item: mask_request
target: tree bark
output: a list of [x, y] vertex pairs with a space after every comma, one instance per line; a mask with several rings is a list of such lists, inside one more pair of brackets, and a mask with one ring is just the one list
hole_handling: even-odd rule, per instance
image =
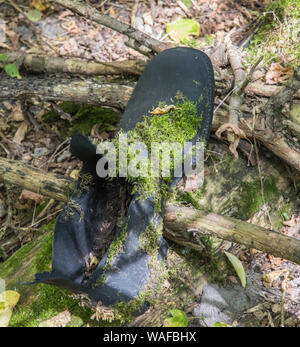
[[75, 181], [72, 179], [58, 174], [48, 173], [38, 169], [31, 167], [20, 161], [9, 160], [0, 157], [0, 180], [6, 183], [18, 186], [23, 188], [40, 194], [45, 195], [58, 201], [67, 202], [70, 194], [73, 190], [75, 186]]
[[67, 79], [60, 79], [49, 77], [42, 78], [30, 77], [23, 78], [18, 80], [10, 78], [0, 79], [0, 91], [1, 89], [0, 101], [12, 99], [21, 99], [31, 97], [36, 97], [41, 100], [66, 101], [71, 101], [79, 103], [83, 103], [108, 106], [117, 108], [122, 110], [125, 108], [133, 90], [131, 86], [103, 82], [92, 78], [83, 80], [77, 78]]
[[146, 62], [138, 59], [134, 60], [127, 60], [115, 62], [93, 62], [82, 60], [65, 58], [57, 56], [48, 56], [33, 54], [28, 54], [21, 52], [4, 52], [8, 59], [4, 63], [16, 63], [20, 66], [24, 66], [29, 71], [37, 72], [60, 73], [64, 73], [86, 75], [120, 75], [127, 74], [140, 75], [146, 66]]
[[277, 257], [283, 258], [294, 262], [300, 264], [300, 241], [294, 238], [278, 232], [269, 230], [256, 225], [252, 224], [233, 218], [219, 215], [212, 213], [206, 214], [201, 211], [185, 207], [169, 207], [166, 212], [164, 219], [164, 236], [173, 241], [186, 247], [194, 248], [196, 250], [201, 250], [202, 246], [199, 236], [206, 235], [219, 238], [244, 245], [248, 248], [254, 248], [273, 255]]

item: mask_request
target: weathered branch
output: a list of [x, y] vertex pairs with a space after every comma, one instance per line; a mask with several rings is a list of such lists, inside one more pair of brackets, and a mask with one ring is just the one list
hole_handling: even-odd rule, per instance
[[[246, 88], [245, 90], [245, 94], [250, 95], [255, 95], [265, 97], [270, 97], [273, 95], [277, 94], [282, 88], [281, 86], [275, 85], [268, 85], [264, 83], [261, 81], [256, 81], [254, 82], [250, 82]], [[300, 97], [300, 90], [299, 89], [293, 97], [299, 99]]]
[[24, 162], [5, 159], [0, 157], [0, 181], [10, 184], [15, 185], [34, 192], [47, 196], [56, 200], [66, 202], [68, 199], [70, 193], [74, 188], [76, 182], [72, 179], [58, 174], [48, 173], [27, 165]]
[[33, 54], [27, 54], [23, 52], [8, 52], [4, 54], [7, 56], [6, 63], [13, 63], [17, 61], [19, 66], [23, 65], [28, 71], [55, 73], [63, 73], [87, 75], [116, 75], [129, 74], [140, 75], [145, 67], [147, 63], [139, 59], [133, 60], [127, 60], [115, 62], [93, 62], [82, 60], [65, 58], [57, 56], [49, 56]]
[[[255, 225], [235, 219], [214, 214], [205, 214], [199, 210], [183, 207], [168, 207], [166, 213], [164, 220], [164, 236], [169, 239], [179, 244], [202, 251], [203, 247], [199, 236], [204, 234], [242, 244], [250, 248], [255, 248], [264, 252], [293, 261], [300, 264], [300, 241], [277, 232], [271, 231]], [[0, 180], [7, 183], [13, 184], [50, 197], [60, 201], [66, 202], [70, 193], [70, 189], [74, 188], [75, 180], [56, 174], [47, 173], [15, 161], [0, 158]]]
[[239, 120], [240, 107], [243, 102], [243, 96], [239, 92], [241, 86], [246, 77], [242, 64], [239, 51], [233, 44], [229, 44], [227, 49], [229, 61], [233, 71], [234, 75], [234, 90], [230, 99], [229, 110], [229, 118], [228, 123], [232, 124], [237, 125]]
[[198, 250], [201, 249], [201, 241], [198, 241], [201, 235], [207, 235], [218, 238], [241, 244], [249, 248], [254, 248], [273, 255], [279, 257], [290, 260], [296, 263], [300, 264], [300, 241], [284, 234], [266, 229], [259, 226], [229, 217], [219, 215], [212, 213], [206, 214], [201, 211], [185, 207], [169, 207], [165, 215], [164, 220], [165, 237], [185, 246]]
[[120, 33], [125, 35], [131, 39], [148, 48], [153, 52], [158, 53], [170, 47], [170, 46], [153, 38], [150, 36], [140, 31], [125, 23], [121, 22], [114, 18], [101, 13], [93, 7], [88, 4], [78, 0], [52, 0], [51, 2], [58, 4], [84, 17], [89, 20], [93, 21], [99, 24], [103, 25]]
[[133, 90], [130, 86], [111, 83], [107, 83], [93, 79], [86, 78], [84, 81], [78, 78], [66, 79], [58, 79], [50, 77], [45, 78], [27, 77], [23, 77], [22, 79], [18, 80], [10, 78], [0, 79], [0, 88], [1, 92], [0, 96], [0, 100], [19, 99], [27, 97], [37, 97], [41, 100], [70, 101], [81, 103], [110, 106], [123, 110], [125, 108]]

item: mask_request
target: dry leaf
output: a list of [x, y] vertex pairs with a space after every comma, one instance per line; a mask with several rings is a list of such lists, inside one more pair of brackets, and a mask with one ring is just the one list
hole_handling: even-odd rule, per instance
[[114, 310], [110, 308], [105, 306], [98, 305], [94, 308], [95, 312], [91, 317], [91, 319], [101, 320], [105, 320], [112, 321], [114, 318]]
[[78, 179], [80, 170], [76, 169], [74, 169], [70, 174], [69, 176], [74, 179], [77, 180]]
[[109, 9], [109, 15], [113, 17], [115, 16], [115, 11], [113, 7], [111, 6]]
[[26, 135], [28, 127], [26, 123], [27, 122], [22, 122], [15, 134], [13, 140], [15, 142], [18, 144], [22, 144], [21, 143], [24, 139]]
[[199, 172], [201, 173], [186, 176], [183, 185], [180, 190], [184, 192], [190, 192], [197, 189], [203, 185], [204, 175], [203, 171]]
[[24, 116], [21, 108], [21, 104], [22, 103], [18, 102], [13, 105], [12, 116], [13, 121], [20, 122], [20, 121], [24, 121]]
[[41, 12], [49, 8], [50, 6], [50, 5], [47, 1], [43, 0], [32, 0], [29, 7], [34, 8]]
[[280, 82], [284, 81], [289, 78], [292, 74], [292, 69], [290, 68], [286, 68], [282, 67], [279, 63], [272, 63], [269, 69], [266, 74], [265, 79], [267, 84], [276, 84]]
[[21, 35], [16, 33], [15, 31], [11, 30], [6, 30], [6, 35], [9, 37], [12, 44], [14, 50], [18, 50], [19, 48], [19, 38]]
[[264, 284], [266, 283], [270, 283], [270, 284], [274, 282], [275, 281], [287, 271], [285, 270], [277, 270], [264, 274], [262, 276]]
[[234, 124], [226, 123], [222, 125], [221, 125], [215, 133], [218, 138], [221, 138], [221, 134], [226, 131], [232, 132], [238, 137], [236, 137], [234, 142], [230, 144], [229, 148], [236, 158], [238, 158], [238, 153], [236, 149], [239, 143], [239, 140], [242, 138], [246, 138], [246, 136], [243, 130], [241, 129], [236, 125]]
[[143, 17], [144, 23], [150, 26], [153, 26], [153, 20], [150, 12], [143, 14]]
[[173, 105], [170, 105], [166, 106], [162, 108], [158, 107], [153, 110], [154, 111], [152, 111], [148, 113], [156, 115], [160, 114], [164, 114], [168, 113], [171, 109], [179, 109], [175, 106]]
[[78, 26], [76, 21], [74, 20], [67, 20], [61, 24], [62, 28], [64, 29], [69, 33], [75, 35], [79, 34], [81, 31]]
[[23, 191], [22, 189], [21, 195], [19, 197], [20, 200], [30, 200], [36, 202], [38, 204], [39, 204], [44, 200], [44, 196], [34, 192], [29, 191], [24, 189]]
[[289, 227], [292, 227], [296, 225], [296, 219], [294, 214], [291, 219], [287, 221], [283, 221], [282, 224]]

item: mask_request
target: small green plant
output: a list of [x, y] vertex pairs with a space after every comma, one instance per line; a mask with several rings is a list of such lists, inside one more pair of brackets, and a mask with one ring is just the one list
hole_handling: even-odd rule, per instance
[[170, 312], [172, 316], [164, 320], [164, 322], [163, 326], [166, 327], [187, 327], [188, 325], [188, 319], [186, 315], [182, 310], [174, 309], [172, 310], [170, 310]]
[[18, 69], [16, 65], [14, 64], [9, 63], [5, 63], [8, 59], [8, 57], [4, 54], [0, 54], [0, 62], [2, 62], [4, 66], [3, 65], [3, 69], [10, 77], [14, 78], [15, 77], [19, 79], [21, 79], [21, 77]]

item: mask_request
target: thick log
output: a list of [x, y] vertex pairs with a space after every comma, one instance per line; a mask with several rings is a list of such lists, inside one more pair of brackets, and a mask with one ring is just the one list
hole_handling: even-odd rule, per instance
[[1, 89], [0, 101], [12, 99], [21, 99], [29, 97], [36, 97], [41, 100], [66, 101], [71, 101], [79, 103], [83, 103], [108, 106], [114, 107], [122, 110], [125, 108], [133, 90], [131, 86], [117, 84], [111, 83], [107, 83], [90, 78], [83, 80], [77, 78], [67, 79], [47, 78], [25, 77], [18, 80], [10, 78], [0, 79], [0, 91]]
[[[2, 92], [0, 96], [0, 100], [19, 99], [27, 97], [38, 97], [42, 100], [54, 100], [69, 101], [108, 106], [124, 110], [133, 91], [132, 86], [101, 82], [94, 79], [87, 79], [84, 81], [76, 78], [68, 79], [41, 78], [30, 77], [17, 80], [9, 78], [0, 80], [0, 89]], [[294, 147], [289, 146], [288, 142], [285, 137], [279, 136], [277, 131], [272, 131], [271, 127], [263, 128], [257, 121], [252, 129], [252, 118], [247, 121], [241, 118], [238, 125], [245, 133], [248, 138], [254, 137], [277, 156], [285, 161], [291, 166], [300, 172], [300, 152]], [[217, 130], [220, 125], [228, 122], [227, 112], [219, 110], [215, 115], [213, 121], [212, 129]], [[285, 87], [278, 90], [276, 95], [280, 95], [281, 90], [285, 91]]]
[[75, 181], [72, 179], [58, 174], [48, 173], [38, 169], [28, 166], [24, 162], [5, 159], [0, 157], [0, 181], [10, 184], [18, 186], [23, 188], [49, 197], [59, 201], [66, 202], [75, 185]]
[[269, 230], [256, 225], [252, 224], [233, 218], [219, 215], [212, 213], [206, 214], [201, 211], [185, 207], [169, 207], [165, 215], [164, 220], [165, 237], [185, 246], [198, 250], [201, 246], [201, 242], [197, 241], [201, 235], [207, 235], [218, 238], [241, 244], [249, 248], [254, 248], [273, 255], [277, 257], [283, 258], [294, 262], [300, 264], [300, 241], [294, 238], [278, 232]]

